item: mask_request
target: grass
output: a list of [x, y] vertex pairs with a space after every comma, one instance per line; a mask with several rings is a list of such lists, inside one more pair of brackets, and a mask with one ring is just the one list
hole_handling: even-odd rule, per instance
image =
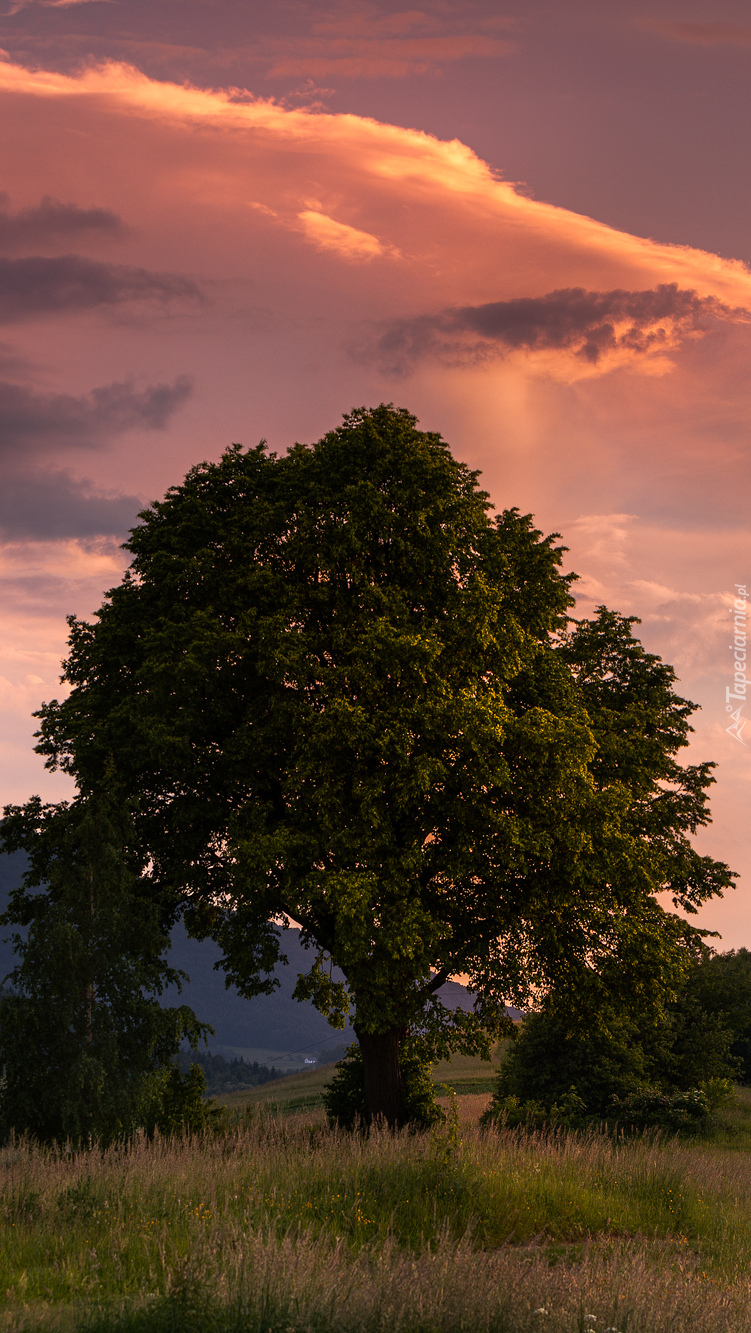
[[284, 1080], [273, 1081], [254, 1088], [221, 1095], [213, 1099], [220, 1105], [236, 1110], [249, 1106], [265, 1107], [284, 1114], [321, 1108], [323, 1091], [333, 1076], [335, 1065], [313, 1067], [307, 1071], [287, 1076]]
[[615, 1142], [604, 1135], [481, 1133], [476, 1122], [488, 1096], [474, 1093], [459, 1099], [461, 1125], [424, 1136], [372, 1134], [368, 1139], [328, 1131], [321, 1111], [278, 1113], [257, 1105], [236, 1111], [233, 1130], [215, 1138], [136, 1144], [101, 1154], [55, 1155], [21, 1142], [0, 1152], [0, 1294], [0, 1330], [93, 1333], [463, 1333], [568, 1333], [615, 1328], [621, 1333], [735, 1333], [751, 1329], [751, 1091], [744, 1091], [712, 1141], [692, 1142], [646, 1138]]

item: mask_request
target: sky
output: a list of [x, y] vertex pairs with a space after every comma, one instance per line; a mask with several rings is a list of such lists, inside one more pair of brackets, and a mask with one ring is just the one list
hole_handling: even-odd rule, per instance
[[120, 546], [139, 509], [234, 441], [284, 450], [295, 441], [315, 441], [354, 407], [387, 401], [408, 408], [481, 475], [495, 505], [533, 513], [541, 530], [561, 532], [582, 616], [602, 603], [640, 619], [643, 642], [676, 668], [680, 692], [700, 705], [687, 761], [715, 760], [714, 820], [697, 845], [739, 872], [736, 891], [702, 909], [700, 925], [721, 931], [721, 948], [751, 947], [751, 710], [734, 686], [733, 617], [744, 614], [751, 567], [748, 529], [751, 319], [751, 13], [735, 0], [590, 0], [445, 3], [258, 3], [254, 0], [0, 0], [0, 801], [60, 798], [69, 780], [46, 772], [33, 750], [34, 708], [59, 694], [67, 614], [90, 616], [126, 566]]

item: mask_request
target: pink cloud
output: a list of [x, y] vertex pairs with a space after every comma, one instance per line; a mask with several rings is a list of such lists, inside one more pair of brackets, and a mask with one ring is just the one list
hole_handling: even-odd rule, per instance
[[267, 73], [266, 78], [291, 77], [308, 77], [319, 78], [337, 76], [342, 79], [404, 78], [412, 74], [420, 75], [438, 71], [443, 64], [467, 58], [500, 58], [515, 53], [517, 43], [482, 34], [415, 37], [362, 37], [354, 36], [301, 39], [277, 49]]
[[[325, 216], [374, 236], [409, 260], [391, 289], [398, 304], [432, 295], [432, 306], [541, 295], [563, 284], [597, 290], [641, 290], [667, 282], [741, 307], [751, 300], [751, 274], [744, 264], [682, 246], [665, 245], [617, 231], [592, 219], [528, 198], [497, 176], [464, 144], [350, 115], [312, 114], [267, 101], [153, 81], [128, 66], [111, 64], [86, 70], [77, 78], [5, 64], [0, 65], [0, 95], [8, 98], [7, 108], [25, 106], [38, 157], [36, 169], [92, 182], [109, 193], [103, 204], [128, 219], [140, 190], [148, 187], [147, 210], [162, 214], [157, 226], [164, 226], [167, 216], [190, 208], [197, 225], [182, 229], [181, 250], [189, 252], [201, 217], [222, 215], [223, 227], [232, 230], [248, 195], [275, 213], [285, 233], [314, 196]], [[102, 150], [87, 163], [71, 142], [71, 119], [85, 132], [95, 117], [104, 144], [117, 142], [116, 160]], [[0, 156], [13, 175], [18, 172], [12, 139]], [[213, 268], [226, 249], [218, 237], [208, 257]], [[230, 245], [233, 270], [243, 257]]]

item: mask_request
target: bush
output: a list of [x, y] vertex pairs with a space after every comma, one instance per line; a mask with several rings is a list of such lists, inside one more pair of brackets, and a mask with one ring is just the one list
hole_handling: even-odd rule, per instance
[[551, 998], [546, 1009], [528, 1015], [522, 1023], [517, 1040], [505, 1056], [492, 1102], [482, 1123], [534, 1128], [549, 1124], [577, 1128], [586, 1124], [608, 1121], [637, 1128], [651, 1126], [690, 1133], [707, 1124], [713, 1110], [729, 1095], [738, 1064], [730, 1052], [731, 1033], [718, 1016], [704, 1010], [693, 995], [684, 993], [664, 1016], [637, 1015], [603, 1007], [589, 1026], [577, 1021], [557, 996]]
[[501, 1097], [496, 1093], [491, 1104], [481, 1118], [480, 1124], [512, 1128], [522, 1127], [531, 1130], [549, 1127], [578, 1129], [584, 1127], [588, 1119], [586, 1105], [573, 1085], [558, 1101], [547, 1108], [542, 1102], [532, 1100], [522, 1101], [515, 1095]]
[[177, 1066], [173, 1066], [159, 1075], [155, 1083], [151, 1104], [145, 1118], [147, 1132], [151, 1138], [156, 1130], [161, 1134], [169, 1137], [185, 1133], [200, 1133], [206, 1130], [219, 1128], [226, 1115], [224, 1110], [211, 1101], [205, 1100], [206, 1080], [203, 1070], [194, 1062], [185, 1074]]
[[604, 1118], [611, 1096], [625, 1097], [637, 1088], [657, 1081], [653, 1076], [653, 1062], [647, 1057], [640, 1041], [636, 1023], [627, 1015], [615, 1015], [591, 1031], [583, 1031], [575, 1025], [568, 1013], [543, 1010], [526, 1016], [519, 1028], [517, 1038], [507, 1051], [498, 1078], [493, 1106], [513, 1097], [522, 1105], [540, 1104], [549, 1120], [554, 1105], [561, 1106], [573, 1087], [588, 1116]]
[[662, 1128], [676, 1132], [694, 1132], [707, 1127], [711, 1114], [711, 1108], [705, 1092], [698, 1088], [672, 1094], [664, 1093], [659, 1088], [646, 1087], [637, 1090], [622, 1099], [614, 1096], [609, 1107], [609, 1119], [633, 1129]]
[[[367, 1122], [362, 1057], [359, 1045], [351, 1045], [343, 1061], [337, 1063], [335, 1076], [324, 1092], [323, 1097], [329, 1123], [351, 1131]], [[399, 1061], [404, 1093], [407, 1122], [413, 1129], [427, 1129], [439, 1122], [445, 1121], [445, 1114], [437, 1104], [429, 1067], [410, 1049], [409, 1042], [404, 1042], [400, 1050]]]
[[688, 976], [684, 995], [705, 1013], [710, 1014], [730, 1033], [729, 1055], [738, 1062], [736, 1075], [742, 1084], [751, 1084], [751, 952], [744, 948], [722, 954], [707, 954]]

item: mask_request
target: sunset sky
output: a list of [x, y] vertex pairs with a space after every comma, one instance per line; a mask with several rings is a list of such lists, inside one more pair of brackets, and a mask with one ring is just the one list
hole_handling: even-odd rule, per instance
[[495, 504], [532, 511], [541, 529], [562, 533], [584, 616], [600, 603], [641, 619], [645, 645], [676, 667], [682, 693], [701, 704], [689, 757], [717, 761], [713, 824], [698, 845], [741, 873], [735, 893], [703, 910], [700, 924], [722, 931], [721, 948], [751, 946], [751, 721], [731, 735], [725, 688], [732, 684], [732, 606], [751, 574], [748, 522], [751, 397], [751, 10], [746, 0], [577, 0], [452, 3], [259, 3], [255, 0], [0, 0], [0, 508], [3, 635], [0, 647], [0, 796], [4, 802], [64, 795], [68, 780], [46, 773], [32, 750], [33, 709], [56, 695], [68, 613], [90, 616], [125, 567], [120, 545], [139, 508], [234, 441], [275, 447], [317, 439], [353, 407], [387, 401], [409, 408], [482, 475]]

